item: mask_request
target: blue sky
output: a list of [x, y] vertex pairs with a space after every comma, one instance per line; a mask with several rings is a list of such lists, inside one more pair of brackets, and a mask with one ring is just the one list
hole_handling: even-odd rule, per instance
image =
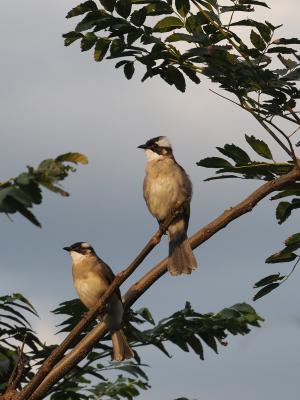
[[[157, 78], [141, 84], [139, 73], [129, 82], [109, 61], [99, 64], [93, 62], [91, 53], [80, 54], [77, 44], [64, 49], [61, 34], [72, 29], [74, 22], [63, 18], [68, 10], [76, 5], [76, 1], [44, 3], [34, 0], [23, 2], [12, 0], [3, 4], [0, 16], [1, 46], [1, 152], [0, 167], [3, 180], [21, 173], [28, 164], [37, 165], [39, 161], [70, 151], [81, 151], [89, 157], [90, 165], [78, 167], [78, 172], [66, 180], [64, 188], [72, 194], [70, 198], [61, 198], [51, 193], [44, 193], [45, 202], [34, 210], [43, 227], [41, 231], [19, 216], [13, 216], [13, 224], [4, 215], [0, 216], [2, 228], [0, 289], [2, 293], [21, 292], [35, 304], [42, 318], [34, 324], [45, 339], [52, 340], [57, 321], [50, 312], [62, 301], [75, 297], [71, 279], [70, 260], [61, 247], [80, 240], [91, 242], [99, 254], [116, 271], [125, 267], [157, 228], [156, 223], [149, 214], [142, 197], [145, 156], [136, 147], [150, 137], [167, 134], [173, 144], [175, 156], [191, 177], [194, 187], [190, 233], [195, 231], [251, 192], [259, 183], [231, 181], [208, 183], [202, 181], [210, 172], [195, 165], [205, 156], [216, 155], [215, 147], [234, 142], [244, 146], [243, 134], [254, 134], [270, 144], [278, 160], [286, 159], [251, 117], [208, 91], [212, 85], [205, 81], [199, 86], [188, 84], [188, 91], [183, 95]], [[242, 338], [229, 338], [229, 345], [216, 355], [207, 349], [204, 363], [193, 354], [186, 354], [170, 346], [173, 357], [170, 361], [153, 348], [142, 351], [143, 362], [150, 365], [148, 372], [153, 389], [141, 395], [142, 399], [173, 399], [180, 396], [209, 400], [253, 400], [293, 398], [298, 392], [300, 309], [297, 296], [299, 275], [297, 270], [294, 277], [278, 290], [255, 304], [255, 308], [266, 320], [261, 328]], [[234, 222], [194, 252], [200, 265], [192, 276], [175, 278], [166, 275], [139, 300], [135, 307], [148, 306], [157, 320], [171, 314], [189, 300], [198, 312], [216, 311], [241, 301], [252, 303], [253, 283], [268, 274], [289, 271], [289, 265], [264, 265], [265, 258], [280, 248], [288, 235], [299, 231], [296, 215], [279, 227], [274, 218], [275, 205], [266, 199], [251, 213]], [[299, 2], [295, 0], [282, 1], [274, 0], [272, 11], [260, 11], [262, 21], [265, 17], [274, 24], [285, 23], [279, 36], [299, 37]], [[167, 253], [167, 242], [165, 238], [124, 286], [122, 292]]]

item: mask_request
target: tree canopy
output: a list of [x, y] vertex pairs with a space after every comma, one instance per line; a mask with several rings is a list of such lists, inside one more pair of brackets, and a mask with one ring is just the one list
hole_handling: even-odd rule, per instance
[[[216, 94], [249, 113], [273, 140], [272, 147], [256, 135], [245, 135], [245, 147], [227, 143], [219, 146], [215, 155], [198, 160], [197, 165], [214, 171], [205, 181], [238, 179], [262, 181], [255, 191], [196, 232], [190, 239], [193, 248], [198, 247], [234, 220], [253, 209], [262, 200], [269, 197], [276, 205], [275, 217], [279, 225], [294, 216], [300, 206], [300, 161], [297, 156], [294, 137], [300, 125], [297, 107], [299, 97], [300, 57], [297, 49], [300, 39], [281, 37], [282, 27], [252, 17], [257, 7], [269, 8], [269, 2], [249, 0], [230, 0], [225, 5], [215, 0], [102, 0], [98, 2], [89, 0], [70, 10], [66, 18], [80, 18], [73, 30], [63, 35], [66, 47], [80, 40], [81, 51], [93, 50], [94, 61], [113, 60], [117, 69], [122, 67], [126, 78], [131, 79], [137, 73], [142, 73], [142, 81], [157, 77], [181, 92], [185, 92], [187, 79], [201, 87], [201, 76], [218, 84], [220, 91]], [[130, 308], [139, 297], [167, 271], [167, 259], [163, 260], [150, 270], [124, 294], [125, 315], [124, 328], [131, 345], [135, 351], [135, 361], [116, 363], [108, 361], [111, 351], [104, 323], [96, 321], [95, 317], [109, 297], [138, 266], [157, 244], [152, 239], [163, 234], [159, 230], [119, 278], [118, 276], [101, 301], [86, 314], [79, 300], [67, 300], [58, 306], [52, 313], [65, 317], [58, 329], [67, 335], [63, 343], [52, 346], [42, 343], [28, 320], [28, 315], [38, 316], [34, 306], [20, 293], [0, 297], [0, 391], [3, 399], [39, 399], [49, 395], [51, 399], [94, 399], [98, 398], [131, 399], [139, 395], [142, 390], [152, 390], [137, 348], [152, 345], [170, 358], [165, 344], [169, 341], [185, 352], [194, 352], [202, 361], [207, 347], [218, 353], [220, 346], [226, 345], [228, 335], [246, 335], [252, 327], [260, 327], [263, 320], [248, 303], [239, 303], [218, 312], [204, 314], [194, 310], [188, 301], [180, 310], [157, 322], [147, 307], [134, 311]], [[29, 167], [25, 172], [0, 184], [0, 212], [8, 214], [20, 213], [38, 227], [40, 223], [29, 209], [42, 202], [41, 186], [65, 197], [69, 195], [58, 184], [75, 170], [70, 164], [87, 163], [87, 157], [80, 153], [67, 153], [52, 159], [44, 160], [37, 168]], [[259, 279], [255, 284], [254, 300], [258, 300], [278, 287], [290, 277], [299, 262], [300, 233], [293, 233], [284, 241], [284, 248], [265, 259], [267, 264], [292, 263], [288, 274], [275, 273]], [[275, 160], [276, 145], [285, 152], [287, 160]], [[110, 370], [116, 370], [119, 374], [115, 381], [108, 381], [105, 373]], [[255, 160], [249, 153], [250, 149], [255, 155]]]

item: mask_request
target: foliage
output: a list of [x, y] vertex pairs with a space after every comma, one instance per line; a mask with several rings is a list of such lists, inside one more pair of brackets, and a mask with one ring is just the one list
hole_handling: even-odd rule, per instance
[[[254, 137], [245, 135], [246, 141], [255, 153], [265, 159], [273, 161], [267, 162], [263, 160], [257, 161], [253, 161], [245, 150], [233, 144], [227, 144], [223, 147], [217, 147], [218, 151], [231, 160], [219, 157], [208, 157], [199, 161], [196, 165], [204, 167], [216, 169], [216, 176], [205, 179], [205, 181], [210, 181], [218, 179], [238, 178], [243, 179], [255, 179], [267, 181], [272, 180], [289, 172], [294, 168], [293, 162], [275, 162], [269, 147], [265, 142]], [[291, 271], [288, 275], [282, 275], [279, 273], [266, 276], [254, 284], [254, 288], [259, 290], [255, 295], [253, 300], [257, 300], [277, 288], [290, 277], [298, 264], [300, 257], [294, 252], [300, 248], [300, 234], [296, 233], [286, 240], [284, 249], [277, 252], [266, 259], [266, 263], [279, 263], [296, 261]], [[285, 222], [293, 210], [300, 208], [300, 178], [294, 183], [286, 187], [270, 198], [276, 200], [292, 196], [296, 196], [289, 202], [280, 202], [276, 208], [276, 217], [279, 224]]]
[[[223, 346], [227, 344], [225, 340], [229, 334], [236, 335], [244, 335], [250, 333], [250, 326], [259, 327], [262, 319], [251, 306], [245, 303], [240, 303], [216, 313], [201, 314], [193, 310], [190, 303], [186, 303], [185, 308], [181, 310], [155, 324], [150, 311], [146, 308], [135, 311], [130, 310], [126, 313], [124, 330], [131, 345], [135, 350], [144, 346], [153, 345], [162, 351], [165, 355], [171, 356], [165, 346], [169, 341], [184, 351], [192, 351], [204, 360], [204, 343], [214, 351], [218, 353], [218, 344]], [[69, 399], [93, 399], [97, 397], [104, 396], [114, 399], [132, 399], [139, 395], [140, 390], [146, 390], [150, 388], [147, 376], [143, 369], [148, 367], [141, 363], [139, 355], [136, 351], [135, 362], [110, 362], [106, 361], [107, 356], [111, 354], [110, 340], [106, 343], [107, 336], [104, 340], [97, 344], [93, 350], [81, 364], [77, 366], [52, 388], [50, 394], [52, 400]], [[25, 339], [27, 366], [24, 381], [28, 380], [32, 375], [30, 366], [40, 364], [49, 354], [53, 347], [41, 343], [33, 331], [27, 319], [18, 312], [18, 307], [29, 313], [37, 315], [30, 303], [20, 294], [0, 297], [0, 308], [5, 311], [5, 315], [0, 320], [0, 337], [1, 351], [0, 374], [6, 383], [16, 360], [16, 349]], [[53, 312], [65, 318], [63, 322], [59, 324], [60, 332], [68, 332], [73, 328], [82, 316], [84, 309], [79, 300], [75, 299], [60, 304]], [[115, 381], [108, 381], [105, 375], [108, 371], [117, 371], [121, 373]], [[145, 324], [153, 327], [143, 330], [138, 327]], [[5, 383], [1, 387], [2, 392], [5, 388]]]
[[35, 225], [41, 227], [40, 223], [29, 209], [35, 204], [40, 204], [42, 201], [42, 195], [41, 188], [44, 187], [51, 191], [59, 194], [65, 197], [70, 195], [57, 184], [66, 178], [70, 172], [74, 172], [77, 170], [69, 163], [78, 164], [76, 163], [87, 164], [88, 162], [87, 157], [80, 153], [67, 153], [59, 156], [54, 159], [48, 159], [41, 162], [37, 168], [27, 166], [27, 172], [23, 172], [15, 178], [12, 178], [5, 182], [0, 182], [0, 212], [7, 214], [12, 214], [18, 212]]
[[[237, 178], [244, 179], [254, 179], [268, 181], [272, 180], [289, 172], [295, 167], [292, 161], [284, 162], [275, 162], [269, 147], [265, 142], [254, 137], [245, 135], [246, 140], [256, 154], [273, 162], [269, 162], [262, 160], [252, 160], [245, 150], [233, 144], [227, 144], [223, 147], [217, 147], [218, 151], [232, 161], [219, 157], [208, 157], [199, 161], [196, 165], [208, 168], [218, 169], [215, 176], [205, 179], [205, 181], [209, 181], [219, 179]], [[297, 196], [290, 202], [281, 202], [277, 205], [276, 212], [276, 217], [279, 224], [283, 223], [290, 216], [292, 211], [300, 207], [300, 179], [292, 185], [287, 186], [270, 199], [275, 200], [290, 196]]]
[[288, 238], [285, 242], [285, 246], [283, 249], [268, 257], [265, 262], [271, 264], [283, 263], [290, 262], [296, 260], [290, 272], [286, 275], [282, 275], [279, 273], [270, 275], [266, 277], [255, 283], [254, 288], [260, 288], [256, 294], [253, 299], [256, 300], [264, 296], [280, 286], [284, 282], [292, 275], [298, 264], [300, 260], [300, 255], [296, 254], [300, 248], [300, 233], [296, 233]]
[[[17, 347], [20, 346], [26, 339], [26, 345], [29, 353], [33, 353], [37, 351], [38, 347], [42, 347], [42, 344], [38, 338], [32, 330], [31, 326], [28, 320], [24, 315], [25, 312], [37, 316], [37, 312], [31, 304], [25, 297], [18, 293], [11, 295], [1, 296], [0, 299], [0, 393], [4, 391], [7, 382], [12, 371], [13, 367], [17, 360]], [[33, 374], [28, 367], [27, 367], [24, 379], [26, 375], [28, 380]]]
[[[82, 52], [94, 48], [94, 57], [97, 62], [106, 59], [121, 59], [115, 64], [116, 68], [123, 67], [126, 78], [130, 80], [135, 71], [135, 65], [139, 64], [146, 69], [142, 81], [158, 75], [166, 82], [184, 93], [186, 86], [186, 77], [196, 84], [200, 83], [199, 74], [203, 74], [214, 82], [218, 82], [221, 88], [235, 95], [242, 107], [249, 107], [264, 118], [273, 115], [282, 115], [295, 106], [295, 99], [299, 98], [299, 91], [295, 84], [300, 78], [300, 56], [295, 46], [300, 45], [300, 40], [296, 38], [281, 38], [277, 33], [280, 26], [275, 26], [267, 21], [262, 22], [249, 18], [249, 13], [254, 13], [254, 7], [269, 7], [265, 2], [248, 0], [230, 0], [228, 6], [219, 4], [216, 0], [201, 1], [197, 0], [124, 0], [112, 1], [102, 0], [100, 5], [94, 1], [87, 1], [74, 8], [67, 14], [67, 18], [81, 17], [73, 31], [63, 34], [66, 47], [80, 39]], [[248, 29], [248, 34], [242, 37], [238, 35], [240, 26]], [[278, 69], [278, 60], [282, 67]]]

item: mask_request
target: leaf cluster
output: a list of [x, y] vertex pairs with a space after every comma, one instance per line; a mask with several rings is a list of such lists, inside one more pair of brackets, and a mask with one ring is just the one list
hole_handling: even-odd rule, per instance
[[[131, 324], [126, 325], [126, 334], [134, 345], [153, 345], [170, 357], [170, 355], [165, 346], [165, 343], [171, 342], [185, 352], [192, 351], [204, 360], [204, 345], [209, 346], [214, 352], [218, 353], [218, 345], [227, 346], [226, 338], [228, 334], [237, 335], [244, 335], [250, 333], [250, 326], [260, 327], [259, 322], [263, 320], [255, 311], [251, 306], [245, 303], [238, 303], [217, 313], [200, 314], [194, 310], [188, 301], [183, 309], [164, 319], [155, 324], [152, 317], [147, 317], [147, 321], [154, 325], [152, 329], [141, 330]], [[141, 311], [133, 315], [133, 321], [140, 323], [143, 322], [135, 319], [141, 315]], [[144, 309], [141, 310], [144, 314]]]
[[[266, 160], [252, 160], [247, 151], [234, 144], [226, 144], [222, 147], [217, 147], [217, 150], [228, 158], [216, 157], [208, 157], [201, 160], [196, 164], [199, 166], [216, 169], [216, 176], [205, 179], [207, 181], [232, 178], [249, 179], [253, 179], [266, 181], [270, 181], [291, 171], [294, 167], [293, 161], [285, 162], [275, 162], [269, 147], [264, 141], [252, 136], [245, 135], [245, 139], [255, 153]], [[286, 187], [271, 198], [271, 200], [277, 200], [288, 197], [295, 196], [290, 202], [286, 201], [280, 201], [276, 208], [276, 217], [279, 224], [282, 224], [291, 215], [292, 211], [300, 208], [300, 179], [294, 183]]]
[[272, 291], [277, 288], [291, 276], [298, 264], [300, 260], [300, 255], [297, 254], [300, 248], [300, 233], [297, 233], [290, 236], [285, 242], [285, 246], [283, 249], [268, 257], [265, 262], [269, 264], [273, 264], [290, 262], [295, 261], [292, 270], [286, 275], [282, 275], [279, 273], [270, 275], [260, 280], [254, 284], [254, 288], [259, 290], [255, 295], [253, 299], [256, 300], [266, 295]]
[[42, 161], [37, 168], [27, 167], [27, 172], [22, 173], [16, 177], [4, 182], [0, 183], [0, 212], [7, 214], [13, 214], [17, 212], [21, 214], [36, 226], [41, 227], [41, 224], [30, 210], [33, 206], [42, 202], [42, 193], [41, 188], [43, 187], [55, 193], [57, 193], [65, 197], [70, 194], [63, 190], [58, 184], [67, 177], [69, 173], [77, 170], [70, 164], [87, 164], [88, 160], [82, 153], [66, 153], [55, 158]]
[[[124, 330], [131, 345], [135, 350], [135, 362], [115, 362], [107, 361], [107, 357], [112, 353], [111, 343], [109, 335], [91, 351], [85, 360], [68, 373], [60, 382], [53, 386], [49, 394], [52, 400], [69, 399], [81, 400], [98, 398], [99, 396], [117, 399], [125, 398], [130, 400], [139, 395], [140, 391], [150, 388], [147, 375], [144, 371], [146, 365], [142, 364], [137, 349], [143, 346], [153, 345], [170, 358], [170, 354], [166, 347], [167, 342], [173, 343], [185, 352], [191, 350], [204, 360], [204, 344], [218, 353], [218, 344], [223, 346], [227, 344], [225, 340], [229, 334], [236, 335], [244, 335], [249, 333], [251, 326], [259, 327], [262, 319], [253, 308], [245, 303], [236, 304], [217, 313], [200, 314], [193, 310], [190, 303], [186, 303], [185, 308], [164, 319], [156, 324], [150, 312], [146, 307], [137, 311], [127, 310], [124, 320]], [[32, 376], [32, 366], [40, 365], [49, 355], [54, 346], [49, 346], [40, 342], [38, 338], [32, 330], [30, 323], [19, 310], [38, 316], [35, 309], [21, 294], [15, 294], [11, 296], [4, 296], [0, 298], [1, 317], [0, 322], [0, 372], [1, 380], [0, 393], [4, 391], [11, 372], [17, 360], [16, 349], [25, 341], [25, 350], [26, 367], [22, 382], [28, 381]], [[73, 328], [82, 316], [84, 308], [77, 298], [60, 304], [53, 312], [64, 319], [59, 325], [61, 332], [68, 332]], [[106, 374], [110, 371], [116, 371], [120, 373], [115, 381], [107, 380]], [[147, 329], [140, 329], [144, 324], [152, 326]]]
[[[273, 37], [279, 27], [267, 21], [261, 22], [247, 16], [254, 11], [255, 7], [268, 7], [266, 2], [247, 0], [231, 1], [231, 6], [222, 5], [216, 0], [201, 1], [197, 0], [101, 0], [99, 5], [94, 1], [87, 1], [74, 8], [67, 14], [67, 18], [82, 17], [73, 30], [63, 35], [67, 47], [79, 39], [82, 52], [94, 48], [94, 61], [101, 61], [105, 58], [110, 59], [122, 59], [115, 64], [116, 68], [123, 67], [126, 78], [131, 80], [137, 63], [146, 69], [142, 80], [157, 76], [184, 93], [186, 86], [186, 77], [196, 83], [200, 82], [199, 74], [203, 74], [226, 90], [236, 95], [242, 107], [246, 100], [255, 112], [265, 117], [272, 115], [283, 115], [289, 107], [293, 108], [300, 92], [295, 83], [300, 79], [300, 57], [295, 45], [300, 45], [300, 39]], [[248, 29], [248, 33], [244, 39], [238, 34], [240, 26]], [[283, 68], [278, 69], [278, 60]], [[231, 16], [228, 22], [228, 12]]]
[[[42, 345], [42, 344], [32, 329], [29, 321], [24, 315], [25, 313], [37, 316], [37, 312], [29, 301], [24, 296], [19, 293], [14, 293], [16, 294], [1, 296], [0, 299], [0, 393], [4, 391], [15, 364], [18, 358], [17, 354], [17, 350], [25, 340], [27, 352], [34, 355]], [[23, 382], [32, 376], [29, 366], [27, 364], [25, 375], [23, 378]], [[25, 358], [29, 361], [29, 356]]]

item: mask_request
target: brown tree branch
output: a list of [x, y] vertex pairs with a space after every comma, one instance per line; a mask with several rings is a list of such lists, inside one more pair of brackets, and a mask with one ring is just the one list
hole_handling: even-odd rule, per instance
[[48, 374], [56, 363], [62, 358], [67, 349], [69, 349], [74, 343], [78, 342], [79, 335], [83, 330], [92, 320], [96, 318], [109, 299], [118, 288], [136, 269], [159, 242], [162, 236], [166, 231], [168, 227], [184, 204], [181, 202], [176, 205], [159, 229], [151, 238], [145, 246], [128, 267], [124, 270], [117, 274], [115, 278], [103, 296], [99, 300], [94, 307], [89, 310], [58, 347], [56, 347], [42, 365], [39, 370], [30, 382], [20, 391], [16, 397], [16, 400], [25, 400], [29, 398], [34, 391]]
[[[196, 248], [211, 237], [229, 224], [229, 223], [250, 211], [263, 199], [271, 193], [277, 191], [294, 182], [300, 178], [300, 160], [297, 160], [297, 165], [289, 173], [264, 184], [257, 189], [249, 196], [235, 206], [226, 210], [217, 218], [194, 234], [189, 240], [191, 244], [192, 248]], [[83, 338], [79, 344], [75, 347], [57, 364], [31, 396], [28, 400], [37, 400], [44, 397], [52, 386], [57, 382], [87, 355], [92, 348], [101, 338], [106, 333], [106, 328], [104, 323], [100, 323], [95, 327]], [[165, 258], [141, 278], [139, 281], [132, 285], [123, 298], [125, 307], [128, 308], [154, 283], [167, 271], [167, 258]]]

